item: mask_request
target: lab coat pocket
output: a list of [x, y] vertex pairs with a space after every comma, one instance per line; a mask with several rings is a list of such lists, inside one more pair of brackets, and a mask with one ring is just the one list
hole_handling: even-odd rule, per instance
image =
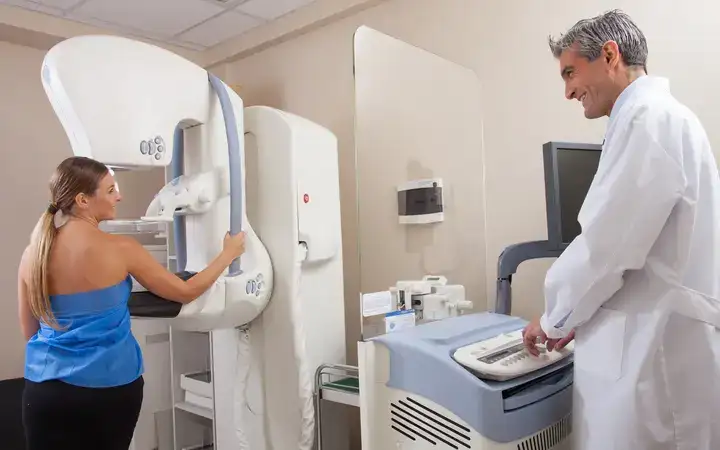
[[580, 327], [576, 332], [574, 355], [576, 369], [609, 381], [616, 381], [621, 377], [624, 348], [626, 321], [626, 315], [622, 312], [601, 307], [589, 322]]

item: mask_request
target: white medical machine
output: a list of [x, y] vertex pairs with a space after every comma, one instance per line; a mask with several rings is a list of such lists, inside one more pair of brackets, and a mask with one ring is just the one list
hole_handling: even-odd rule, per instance
[[197, 300], [183, 306], [137, 289], [130, 301], [131, 315], [167, 320], [173, 329], [192, 332], [221, 331], [213, 335], [212, 380], [202, 376], [183, 377], [184, 385], [205, 384], [207, 418], [212, 420], [212, 444], [216, 450], [265, 449], [310, 450], [314, 441], [313, 372], [321, 363], [344, 363], [345, 343], [337, 142], [333, 133], [303, 118], [268, 107], [244, 107], [242, 100], [218, 78], [184, 58], [153, 45], [114, 36], [80, 36], [63, 41], [48, 51], [42, 66], [42, 84], [76, 155], [90, 157], [117, 169], [169, 169], [172, 181], [159, 191], [142, 220], [144, 224], [167, 224], [173, 236], [179, 276], [186, 279], [203, 269], [221, 250], [225, 233], [246, 232], [246, 251], [212, 287]]
[[572, 402], [572, 347], [554, 355], [543, 348], [540, 358], [527, 356], [517, 344], [517, 335], [527, 323], [523, 319], [492, 313], [475, 313], [427, 323], [359, 342], [359, 385], [363, 450], [386, 449], [420, 450], [441, 449], [506, 450], [547, 450], [567, 443], [571, 425], [570, 414]]
[[466, 299], [464, 285], [447, 285], [447, 277], [436, 275], [425, 275], [422, 280], [398, 281], [390, 290], [392, 297], [392, 310], [399, 310], [413, 309], [416, 313], [418, 323], [429, 321], [440, 320], [461, 315], [466, 311], [472, 310], [474, 303]]

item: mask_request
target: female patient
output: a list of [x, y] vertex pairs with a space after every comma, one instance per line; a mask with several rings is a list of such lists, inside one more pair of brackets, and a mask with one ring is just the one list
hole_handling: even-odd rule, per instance
[[38, 222], [19, 266], [19, 313], [22, 330], [27, 339], [23, 416], [28, 450], [69, 448], [101, 450], [128, 449], [138, 417], [143, 397], [143, 362], [139, 346], [132, 335], [127, 304], [131, 290], [131, 275], [146, 288], [158, 296], [186, 304], [201, 296], [223, 273], [230, 263], [244, 252], [244, 236], [225, 237], [222, 251], [207, 268], [185, 281], [169, 272], [133, 239], [104, 233], [97, 228], [100, 221], [115, 218], [115, 205], [121, 198], [111, 172], [102, 164], [89, 158], [73, 157], [65, 160], [57, 168], [50, 182], [51, 203]]

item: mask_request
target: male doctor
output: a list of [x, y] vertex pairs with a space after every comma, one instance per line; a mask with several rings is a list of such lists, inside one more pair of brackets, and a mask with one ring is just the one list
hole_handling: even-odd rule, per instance
[[609, 117], [599, 168], [578, 217], [583, 230], [550, 269], [545, 282], [546, 309], [542, 317], [529, 324], [524, 332], [525, 344], [531, 353], [537, 354], [536, 341], [545, 342], [549, 350], [564, 346], [575, 338], [574, 450], [720, 450], [720, 247], [720, 181], [715, 160], [703, 126], [693, 113], [670, 94], [668, 80], [646, 75], [647, 41], [633, 21], [622, 12], [613, 11], [578, 23], [558, 39], [550, 39], [551, 50], [559, 62], [567, 99], [581, 101], [586, 119]]

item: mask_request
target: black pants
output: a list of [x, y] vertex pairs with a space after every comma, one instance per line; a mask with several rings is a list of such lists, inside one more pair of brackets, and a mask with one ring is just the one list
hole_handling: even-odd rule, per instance
[[98, 389], [73, 386], [59, 381], [52, 381], [37, 383], [26, 381], [23, 397], [23, 420], [27, 446], [27, 450], [50, 450], [57, 449], [80, 450], [128, 450], [138, 418], [143, 398], [144, 379], [141, 377], [134, 382], [124, 386]]

